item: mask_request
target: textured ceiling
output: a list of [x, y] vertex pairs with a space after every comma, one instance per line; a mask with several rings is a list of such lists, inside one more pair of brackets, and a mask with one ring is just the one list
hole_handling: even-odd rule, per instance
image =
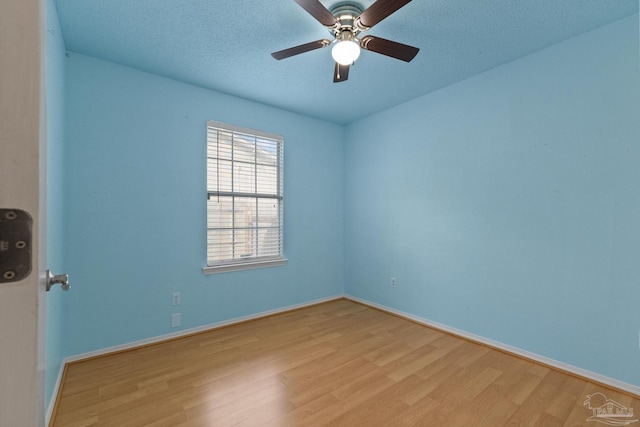
[[[638, 0], [414, 0], [366, 33], [419, 47], [421, 51], [410, 64], [364, 50], [351, 70], [348, 82], [333, 83], [333, 61], [328, 47], [278, 61], [273, 59], [269, 53], [330, 36], [329, 32], [292, 0], [56, 0], [63, 36], [68, 50], [129, 66], [137, 69], [341, 124], [345, 124], [438, 89], [624, 17], [638, 12]], [[374, 2], [368, 0], [359, 2], [365, 8]], [[327, 8], [337, 2], [321, 0]]]

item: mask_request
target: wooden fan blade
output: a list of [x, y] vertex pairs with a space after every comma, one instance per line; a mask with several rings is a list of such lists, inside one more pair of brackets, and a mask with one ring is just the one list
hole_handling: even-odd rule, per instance
[[319, 22], [326, 27], [332, 28], [339, 22], [323, 4], [318, 0], [293, 0], [298, 4], [304, 9]]
[[327, 39], [316, 40], [312, 42], [271, 53], [272, 57], [279, 60], [310, 51], [328, 46], [332, 42]]
[[334, 75], [334, 83], [346, 81], [348, 78], [350, 65], [340, 65], [340, 64], [336, 62], [335, 64]]
[[356, 20], [359, 26], [369, 29], [384, 19], [410, 2], [412, 0], [378, 0], [364, 11]]
[[409, 62], [416, 56], [420, 49], [418, 48], [378, 37], [370, 36], [366, 36], [361, 39], [360, 44], [362, 48], [370, 51], [391, 57], [408, 62]]

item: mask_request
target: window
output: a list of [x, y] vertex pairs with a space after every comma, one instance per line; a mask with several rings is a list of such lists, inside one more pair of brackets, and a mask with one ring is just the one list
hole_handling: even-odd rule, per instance
[[215, 122], [207, 121], [207, 266], [202, 270], [208, 274], [267, 266], [283, 265], [286, 261], [283, 256], [283, 137]]

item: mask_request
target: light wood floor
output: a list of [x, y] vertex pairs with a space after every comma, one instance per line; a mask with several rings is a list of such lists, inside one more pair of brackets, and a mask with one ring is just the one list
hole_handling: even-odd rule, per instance
[[599, 392], [640, 415], [640, 401], [621, 393], [554, 370], [411, 322], [346, 300], [340, 300], [134, 350], [72, 364], [68, 367], [54, 424], [58, 427], [94, 426], [327, 426], [590, 426], [607, 425], [587, 420], [594, 413], [582, 404], [590, 393]]

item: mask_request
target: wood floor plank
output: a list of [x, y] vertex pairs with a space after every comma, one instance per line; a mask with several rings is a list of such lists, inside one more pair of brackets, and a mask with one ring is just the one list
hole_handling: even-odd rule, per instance
[[290, 426], [435, 426], [439, 427], [496, 426], [594, 426], [593, 421], [586, 421], [594, 412], [583, 404], [588, 395], [599, 393], [640, 414], [640, 400], [562, 372], [412, 322], [344, 299], [106, 356], [73, 363], [68, 365], [53, 427], [115, 426], [119, 427]]
[[389, 421], [389, 426], [396, 426], [400, 427], [413, 426], [423, 426], [427, 425], [426, 420], [430, 419], [432, 414], [438, 409], [440, 403], [431, 399], [428, 397], [424, 397], [409, 407], [409, 409], [397, 415]]

